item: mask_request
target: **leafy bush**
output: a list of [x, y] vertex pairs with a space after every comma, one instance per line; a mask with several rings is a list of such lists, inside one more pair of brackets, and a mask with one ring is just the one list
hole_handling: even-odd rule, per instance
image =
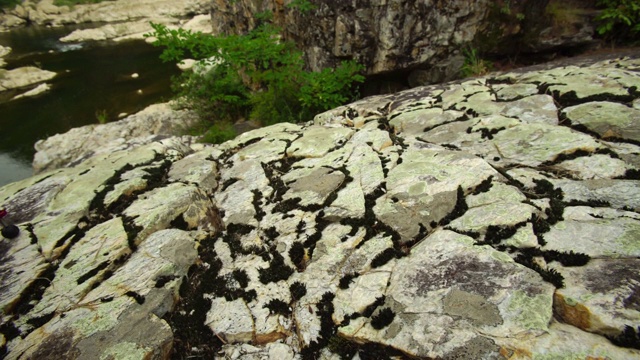
[[218, 37], [181, 29], [174, 30], [158, 24], [152, 24], [154, 32], [146, 35], [156, 37], [155, 45], [164, 47], [161, 60], [178, 62], [185, 58], [193, 58], [200, 61], [193, 71], [184, 74], [173, 83], [180, 104], [196, 111], [203, 120], [211, 124], [218, 122], [231, 122], [236, 119], [247, 117], [266, 125], [286, 121], [292, 122], [310, 120], [315, 114], [356, 99], [358, 93], [355, 84], [365, 80], [360, 73], [364, 67], [353, 62], [345, 62], [335, 69], [328, 69], [315, 73], [305, 71], [302, 53], [291, 43], [280, 39], [279, 30], [268, 23], [264, 23], [246, 35], [234, 35]]
[[597, 27], [597, 33], [612, 40], [614, 38], [623, 40], [634, 39], [640, 32], [640, 0], [598, 0], [596, 5], [604, 7], [602, 13], [597, 17], [597, 21], [601, 24]]
[[12, 8], [16, 5], [21, 3], [21, 0], [0, 0], [0, 9], [11, 8]]

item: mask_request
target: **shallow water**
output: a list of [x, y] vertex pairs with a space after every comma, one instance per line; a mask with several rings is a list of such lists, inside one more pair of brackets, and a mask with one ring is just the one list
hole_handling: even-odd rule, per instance
[[[53, 28], [29, 27], [0, 34], [0, 45], [12, 47], [12, 52], [6, 59], [8, 69], [24, 66], [36, 66], [59, 74], [49, 82], [52, 86], [51, 90], [34, 98], [7, 101], [17, 93], [10, 92], [0, 93], [0, 186], [30, 176], [35, 142], [55, 134], [65, 132], [74, 127], [98, 123], [97, 114], [105, 111], [110, 121], [116, 120], [119, 113], [134, 113], [149, 105], [171, 98], [170, 78], [179, 72], [173, 64], [163, 64], [158, 58], [161, 50], [141, 41], [99, 44], [65, 44], [56, 40], [78, 27]], [[135, 79], [131, 77], [134, 72], [140, 75]]]

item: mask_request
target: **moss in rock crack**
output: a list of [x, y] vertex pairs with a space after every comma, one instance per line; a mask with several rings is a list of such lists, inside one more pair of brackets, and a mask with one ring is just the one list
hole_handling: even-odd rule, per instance
[[488, 226], [485, 235], [483, 242], [480, 244], [498, 244], [504, 240], [509, 238], [516, 234], [517, 230], [527, 224], [525, 222], [511, 226], [500, 226], [492, 225]]
[[237, 281], [241, 288], [245, 288], [247, 287], [249, 282], [249, 278], [245, 270], [239, 269], [235, 269], [232, 273], [232, 277]]
[[230, 223], [227, 227], [225, 231], [222, 235], [222, 240], [227, 243], [230, 249], [232, 258], [234, 259], [240, 254], [248, 255], [249, 254], [262, 252], [262, 248], [256, 245], [246, 248], [242, 245], [241, 238], [255, 230], [255, 227], [250, 225], [242, 224]]
[[239, 181], [241, 179], [235, 178], [230, 178], [226, 180], [225, 180], [221, 187], [220, 191], [224, 191], [230, 186]]
[[616, 336], [612, 336], [608, 335], [607, 338], [614, 344], [621, 347], [629, 348], [640, 349], [640, 326], [637, 327], [637, 331], [633, 326], [626, 325], [624, 329], [621, 333]]
[[395, 313], [389, 308], [385, 308], [380, 310], [377, 315], [373, 316], [371, 320], [371, 325], [375, 330], [380, 330], [384, 328], [392, 323], [395, 317]]
[[137, 303], [141, 305], [144, 304], [145, 300], [145, 297], [141, 295], [134, 291], [129, 291], [125, 293], [125, 295], [133, 298]]
[[275, 226], [272, 226], [268, 228], [263, 230], [264, 235], [270, 240], [274, 240], [278, 238], [280, 235]]
[[264, 305], [264, 308], [268, 308], [269, 309], [271, 314], [279, 314], [287, 317], [291, 315], [292, 311], [288, 303], [285, 302], [279, 299], [273, 299], [268, 302], [268, 303]]
[[168, 283], [177, 279], [179, 277], [177, 277], [173, 275], [167, 275], [163, 276], [159, 276], [155, 281], [155, 283], [154, 287], [157, 288], [162, 288]]
[[634, 180], [640, 180], [640, 170], [638, 169], [627, 169], [624, 175], [620, 177], [615, 178], [617, 179]]
[[453, 210], [446, 216], [440, 220], [439, 225], [444, 226], [448, 224], [455, 219], [461, 216], [468, 210], [468, 206], [465, 200], [465, 195], [463, 190], [461, 186], [458, 186], [457, 191], [457, 198], [456, 203]]
[[292, 263], [296, 266], [299, 272], [300, 271], [304, 270], [305, 266], [305, 259], [306, 251], [303, 244], [299, 242], [294, 242], [290, 248], [288, 254]]
[[289, 287], [290, 292], [292, 301], [298, 301], [303, 297], [306, 295], [307, 291], [306, 286], [302, 283], [297, 281], [292, 284]]
[[484, 180], [471, 191], [471, 195], [478, 195], [482, 193], [488, 192], [492, 187], [493, 185], [492, 186], [493, 175], [488, 177], [488, 178]]
[[190, 230], [190, 226], [185, 220], [183, 214], [179, 214], [175, 219], [170, 222], [171, 229], [172, 228], [178, 229], [186, 231]]
[[105, 269], [110, 265], [110, 261], [104, 261], [96, 267], [87, 272], [81, 276], [77, 279], [77, 284], [80, 285], [86, 281], [92, 278], [98, 274], [101, 271]]
[[129, 217], [122, 214], [123, 227], [127, 235], [128, 245], [132, 252], [136, 252], [137, 248], [136, 240], [139, 233], [144, 228], [135, 224], [135, 218]]
[[337, 326], [333, 321], [332, 316], [334, 311], [333, 300], [336, 295], [330, 292], [326, 292], [322, 296], [320, 300], [316, 305], [318, 310], [316, 314], [320, 319], [320, 327], [319, 336], [306, 347], [301, 350], [300, 354], [304, 360], [311, 359], [315, 359], [319, 358], [319, 354], [322, 349], [327, 346], [330, 340], [337, 333]]
[[55, 311], [48, 314], [30, 319], [26, 322], [30, 325], [35, 329], [39, 328], [47, 323], [52, 319], [55, 317], [56, 313]]
[[346, 274], [340, 279], [339, 284], [339, 288], [344, 290], [348, 289], [350, 285], [354, 279], [360, 276], [360, 274], [358, 273], [348, 273], [350, 274]]
[[211, 310], [211, 300], [203, 296], [203, 294], [213, 294], [215, 288], [219, 288], [221, 278], [218, 275], [222, 267], [222, 263], [217, 257], [214, 245], [219, 238], [215, 237], [208, 237], [199, 242], [198, 252], [201, 262], [190, 267], [187, 276], [183, 277], [179, 291], [179, 300], [174, 310], [166, 314], [163, 318], [171, 327], [174, 335], [172, 359], [182, 359], [193, 356], [208, 358], [214, 358], [223, 344], [221, 340], [216, 336], [206, 324], [207, 312]]
[[[20, 295], [19, 299], [12, 305], [7, 306], [4, 310], [5, 315], [22, 315], [26, 314], [41, 300], [44, 293], [51, 284], [55, 276], [58, 266], [56, 265], [50, 265], [41, 272], [34, 281], [25, 288]], [[28, 334], [20, 334], [25, 336]]]
[[373, 268], [377, 268], [383, 266], [388, 263], [392, 259], [397, 257], [398, 253], [396, 249], [392, 248], [387, 248], [382, 252], [376, 255], [371, 262], [371, 267]]
[[263, 203], [262, 198], [262, 194], [259, 190], [255, 189], [253, 191], [252, 189], [253, 197], [252, 204], [253, 204], [256, 215], [255, 214], [255, 219], [259, 221], [263, 219], [266, 214], [262, 209], [262, 207], [261, 207]]
[[259, 281], [266, 285], [271, 282], [277, 282], [281, 280], [286, 280], [295, 272], [292, 268], [285, 264], [284, 259], [277, 251], [271, 251], [271, 260], [268, 268], [263, 268], [258, 270], [259, 274]]
[[523, 254], [518, 255], [514, 260], [518, 263], [531, 269], [537, 272], [542, 278], [544, 280], [552, 284], [557, 288], [564, 288], [564, 277], [558, 272], [554, 269], [545, 269], [543, 268], [535, 262], [530, 254]]
[[287, 173], [296, 162], [304, 159], [300, 157], [287, 157], [282, 159], [272, 161], [268, 163], [261, 163], [264, 173], [268, 180], [270, 185], [274, 191], [268, 202], [280, 204], [282, 201], [282, 197], [288, 190], [288, 188], [280, 176], [280, 174]]

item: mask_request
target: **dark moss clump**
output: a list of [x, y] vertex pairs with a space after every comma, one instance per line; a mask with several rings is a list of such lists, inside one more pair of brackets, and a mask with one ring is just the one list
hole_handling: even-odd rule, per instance
[[145, 297], [141, 295], [136, 292], [132, 291], [129, 291], [125, 293], [125, 295], [133, 298], [137, 303], [141, 305], [144, 304], [145, 300]]
[[86, 281], [97, 275], [99, 272], [105, 269], [110, 265], [110, 261], [104, 261], [96, 267], [92, 269], [78, 278], [77, 280], [77, 284], [80, 285]]
[[179, 300], [173, 312], [168, 312], [163, 318], [171, 327], [174, 335], [172, 359], [183, 359], [193, 355], [208, 358], [214, 358], [223, 343], [206, 324], [206, 316], [211, 307], [211, 300], [204, 297], [202, 293], [212, 293], [222, 264], [216, 257], [214, 249], [215, 238], [208, 238], [201, 241], [198, 251], [203, 263], [196, 265], [192, 265], [188, 271], [188, 275], [183, 278], [179, 291]]
[[479, 129], [481, 133], [481, 138], [484, 139], [486, 138], [490, 140], [493, 139], [493, 135], [494, 135], [505, 129], [505, 127], [501, 127], [499, 128], [492, 128], [494, 129], [483, 128]]
[[281, 254], [275, 251], [272, 251], [271, 254], [272, 257], [268, 268], [259, 269], [259, 279], [263, 284], [267, 284], [271, 282], [277, 282], [281, 280], [286, 280], [295, 272], [292, 268], [285, 264], [284, 259]]
[[321, 324], [320, 329], [319, 336], [316, 340], [311, 342], [307, 347], [302, 349], [300, 353], [303, 360], [317, 359], [320, 352], [325, 346], [327, 346], [330, 340], [337, 332], [337, 327], [331, 318], [334, 311], [333, 300], [335, 298], [335, 294], [328, 292], [322, 295], [322, 299], [316, 304], [318, 310], [316, 313], [320, 319]]
[[245, 270], [240, 269], [236, 269], [232, 271], [232, 275], [233, 279], [238, 283], [241, 288], [245, 288], [247, 287], [249, 282], [249, 278]]
[[293, 282], [295, 283], [291, 284], [289, 288], [292, 300], [293, 301], [297, 301], [299, 300], [306, 295], [307, 292], [306, 287], [303, 283], [299, 282]]
[[478, 194], [487, 192], [491, 189], [492, 185], [493, 176], [488, 176], [490, 177], [484, 180], [472, 190], [471, 194], [474, 195], [478, 195]]
[[170, 223], [171, 228], [179, 229], [182, 230], [186, 231], [190, 230], [190, 226], [185, 220], [183, 214], [180, 214], [173, 220]]
[[289, 305], [285, 302], [279, 299], [273, 299], [270, 301], [265, 306], [264, 304], [264, 308], [268, 308], [270, 310], [271, 314], [279, 314], [285, 316], [290, 316], [291, 314], [291, 309]]
[[392, 259], [397, 257], [397, 251], [393, 248], [387, 248], [382, 252], [376, 255], [373, 259], [371, 263], [371, 267], [373, 268], [377, 268], [382, 266], [389, 262]]
[[339, 283], [339, 288], [342, 289], [348, 289], [353, 279], [354, 279], [361, 275], [357, 273], [352, 273], [344, 275], [340, 280]]
[[304, 270], [305, 258], [305, 254], [306, 252], [303, 244], [299, 242], [294, 242], [288, 252], [291, 261], [296, 267], [299, 271]]
[[384, 308], [378, 312], [378, 314], [372, 317], [371, 324], [372, 327], [377, 330], [380, 330], [392, 323], [395, 317], [395, 313], [389, 308]]
[[277, 239], [280, 235], [280, 234], [275, 227], [276, 226], [273, 226], [263, 230], [264, 234], [271, 240]]
[[440, 220], [439, 225], [444, 226], [448, 224], [455, 219], [463, 215], [468, 209], [468, 205], [466, 204], [464, 191], [461, 186], [458, 186], [457, 191], [457, 198], [455, 206], [451, 213], [446, 216]]
[[176, 279], [177, 277], [173, 275], [168, 275], [166, 276], [159, 276], [156, 280], [154, 287], [157, 288], [161, 288], [165, 286], [168, 283]]
[[232, 185], [238, 181], [240, 180], [237, 178], [231, 178], [224, 181], [221, 187], [221, 191], [225, 191], [228, 187]]
[[554, 261], [558, 261], [564, 266], [570, 267], [579, 266], [583, 266], [587, 264], [591, 259], [589, 255], [582, 253], [576, 253], [572, 251], [566, 252], [561, 252], [554, 250], [549, 250], [547, 251], [543, 251], [542, 255], [547, 262]]
[[547, 180], [543, 179], [533, 179], [535, 186], [533, 190], [535, 194], [541, 197], [539, 198], [545, 197], [553, 199], [562, 200], [563, 198], [563, 191], [559, 188], [555, 188], [553, 184]]
[[544, 280], [552, 284], [557, 288], [564, 288], [564, 277], [558, 272], [554, 269], [544, 269], [534, 261], [532, 257], [524, 254], [519, 254], [514, 260], [518, 263], [527, 267], [539, 273]]
[[256, 245], [246, 248], [242, 246], [241, 239], [243, 236], [248, 234], [255, 230], [255, 227], [249, 225], [232, 223], [227, 226], [226, 230], [222, 236], [222, 240], [227, 243], [231, 251], [231, 256], [235, 259], [238, 254], [243, 254], [245, 255], [262, 251], [262, 249]]
[[56, 314], [55, 312], [51, 312], [51, 313], [41, 316], [30, 319], [26, 322], [34, 328], [38, 328], [44, 325], [54, 318]]
[[614, 344], [621, 347], [640, 349], [640, 326], [638, 326], [637, 331], [633, 326], [626, 325], [624, 330], [620, 334], [616, 336], [607, 336], [608, 339]]
[[261, 221], [264, 217], [266, 214], [262, 209], [261, 207], [263, 203], [262, 198], [262, 194], [259, 190], [255, 189], [253, 191], [252, 189], [253, 197], [252, 204], [253, 204], [256, 215], [255, 216], [256, 220]]
[[517, 231], [518, 227], [517, 225], [513, 226], [501, 226], [491, 225], [487, 228], [483, 243], [486, 244], [499, 244], [502, 240], [507, 239], [513, 236]]
[[372, 315], [378, 307], [383, 305], [386, 299], [386, 298], [383, 294], [383, 296], [376, 298], [376, 300], [371, 304], [366, 307], [361, 313], [361, 315], [368, 318], [372, 316]]
[[640, 180], [640, 170], [636, 169], [627, 169], [625, 173], [622, 177], [619, 177], [619, 179], [636, 180]]

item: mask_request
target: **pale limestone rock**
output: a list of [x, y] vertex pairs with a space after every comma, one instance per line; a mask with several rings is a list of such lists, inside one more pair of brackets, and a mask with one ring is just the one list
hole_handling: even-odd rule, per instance
[[555, 295], [554, 308], [562, 321], [586, 331], [603, 335], [615, 336], [627, 325], [632, 326], [640, 322], [640, 304], [638, 300], [638, 292], [640, 288], [640, 275], [636, 270], [640, 264], [637, 259], [609, 259], [605, 260], [593, 259], [587, 265], [580, 267], [558, 267], [567, 280], [564, 288], [558, 289]]
[[287, 150], [286, 155], [296, 157], [309, 157], [314, 158], [323, 157], [331, 150], [345, 144], [353, 134], [352, 130], [344, 128], [331, 128], [316, 126], [307, 128], [302, 137], [292, 142], [291, 146]]
[[553, 180], [554, 185], [561, 188], [567, 201], [571, 201], [605, 203], [613, 208], [620, 209], [627, 207], [636, 211], [640, 210], [640, 185], [637, 181], [631, 180], [595, 180], [579, 181], [560, 179], [558, 180]]
[[[475, 358], [498, 355], [499, 347], [487, 335], [516, 339], [535, 334], [540, 335], [548, 330], [548, 323], [552, 317], [552, 287], [544, 283], [531, 271], [512, 262], [509, 257], [486, 247], [475, 247], [470, 238], [449, 231], [438, 231], [417, 246], [411, 256], [397, 261], [386, 292], [385, 307], [389, 308], [396, 314], [393, 321], [381, 330], [377, 330], [364, 318], [353, 319], [349, 325], [339, 328], [340, 335], [359, 341], [374, 341], [397, 348], [412, 349], [410, 355], [424, 357], [441, 357], [462, 349]], [[471, 269], [492, 268], [491, 275]], [[466, 251], [470, 247], [474, 250]]]
[[[195, 123], [195, 115], [183, 110], [173, 110], [168, 103], [152, 105], [139, 112], [119, 121], [100, 125], [89, 125], [72, 129], [66, 133], [52, 136], [35, 144], [36, 152], [33, 162], [34, 171], [38, 172], [78, 164], [92, 156], [109, 153], [156, 141], [160, 137], [166, 137], [178, 134], [186, 128]], [[139, 139], [127, 143], [128, 139]]]
[[538, 94], [538, 89], [535, 84], [531, 84], [523, 83], [524, 84], [503, 85], [493, 86], [493, 89], [496, 90], [496, 96], [498, 100], [506, 101], [510, 101], [517, 100], [529, 96]]
[[632, 108], [622, 104], [602, 101], [600, 102], [591, 102], [571, 107], [565, 108], [562, 113], [571, 121], [572, 126], [581, 125], [590, 131], [596, 133], [602, 138], [622, 139], [636, 141], [640, 141], [640, 110]]
[[36, 67], [22, 67], [9, 70], [0, 69], [0, 91], [3, 91], [13, 89], [17, 89], [49, 80], [56, 76], [55, 72], [40, 69]]
[[49, 84], [43, 83], [45, 84], [41, 84], [30, 90], [14, 97], [11, 99], [14, 100], [20, 99], [26, 97], [31, 97], [36, 96], [45, 92], [46, 92], [52, 88]]
[[507, 117], [519, 118], [523, 123], [527, 123], [531, 124], [536, 123], [543, 123], [553, 125], [558, 125], [558, 110], [555, 105], [553, 97], [546, 95], [535, 95], [507, 103], [505, 105], [501, 112], [501, 114]]
[[583, 206], [567, 207], [563, 213], [564, 221], [555, 224], [548, 233], [543, 235], [548, 244], [543, 249], [563, 251], [568, 251], [574, 249], [578, 246], [580, 252], [587, 254], [593, 257], [600, 257], [623, 258], [640, 256], [640, 245], [637, 241], [640, 228], [640, 216], [634, 213], [604, 208], [600, 209]]
[[579, 150], [583, 150], [592, 152], [601, 147], [601, 145], [591, 137], [564, 127], [558, 127], [546, 124], [524, 124], [516, 127], [509, 128], [496, 134], [493, 142], [496, 147], [496, 152], [503, 160], [508, 162], [531, 166], [537, 166], [545, 162], [552, 161], [556, 159], [559, 154], [569, 154]]

